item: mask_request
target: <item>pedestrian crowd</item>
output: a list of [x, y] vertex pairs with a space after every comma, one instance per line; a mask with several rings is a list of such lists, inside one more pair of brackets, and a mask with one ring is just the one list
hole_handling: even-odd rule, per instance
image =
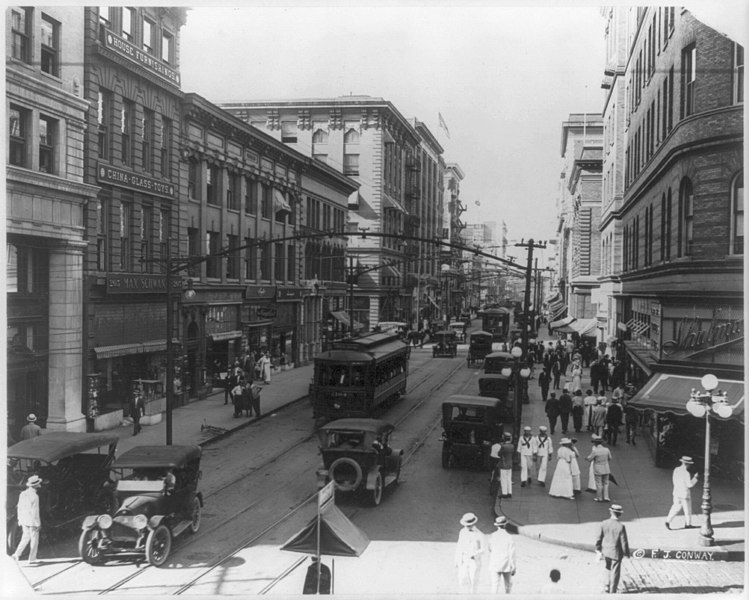
[[[265, 385], [271, 385], [272, 362], [269, 351], [255, 353], [247, 351], [241, 358], [237, 358], [229, 369], [224, 379], [225, 400], [224, 404], [232, 403], [235, 418], [241, 418], [243, 410], [246, 417], [260, 416], [260, 395], [263, 388], [260, 381]], [[285, 364], [285, 355], [281, 354], [281, 359]]]

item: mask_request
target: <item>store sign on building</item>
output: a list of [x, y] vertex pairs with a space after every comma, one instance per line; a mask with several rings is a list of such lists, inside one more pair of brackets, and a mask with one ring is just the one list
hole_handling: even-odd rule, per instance
[[276, 318], [277, 314], [277, 309], [274, 307], [258, 307], [256, 311], [257, 319], [260, 320], [272, 320]]
[[180, 87], [180, 73], [168, 67], [158, 60], [152, 55], [144, 52], [136, 46], [108, 30], [107, 29], [105, 37], [105, 44], [108, 49], [113, 51], [119, 55], [139, 65], [172, 85]]
[[[126, 274], [107, 274], [106, 279], [106, 288], [108, 294], [159, 293], [166, 294], [166, 277], [158, 275]], [[179, 278], [175, 278], [172, 282], [172, 290], [181, 290], [182, 282]]]
[[205, 327], [207, 335], [229, 331], [237, 329], [239, 313], [238, 306], [212, 306], [207, 310]]
[[295, 301], [303, 299], [303, 294], [305, 290], [301, 288], [279, 288], [277, 291], [277, 301]]
[[699, 307], [693, 307], [691, 316], [677, 316], [678, 310], [670, 309], [664, 309], [663, 323], [663, 341], [662, 346], [663, 354], [671, 359], [686, 358], [695, 353], [702, 353], [716, 350], [744, 339], [743, 318], [734, 318], [732, 316], [742, 317], [742, 313], [739, 309], [733, 310], [729, 307]]
[[245, 290], [245, 297], [249, 299], [274, 300], [276, 295], [276, 286], [248, 285]]
[[97, 163], [97, 179], [99, 182], [168, 198], [173, 198], [175, 194], [175, 188], [173, 184], [165, 182], [138, 174], [113, 167], [103, 163]]

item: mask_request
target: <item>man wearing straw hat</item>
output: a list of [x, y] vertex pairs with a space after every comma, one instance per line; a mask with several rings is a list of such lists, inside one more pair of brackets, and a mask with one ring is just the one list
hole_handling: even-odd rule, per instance
[[606, 573], [603, 592], [612, 594], [616, 593], [621, 573], [621, 563], [623, 558], [630, 556], [626, 529], [619, 519], [624, 511], [620, 504], [612, 504], [609, 508], [610, 518], [602, 522], [600, 531], [595, 545], [597, 560], [605, 559]]
[[692, 528], [691, 519], [692, 510], [691, 489], [698, 482], [698, 475], [691, 476], [687, 468], [695, 463], [690, 456], [682, 456], [680, 460], [680, 465], [674, 469], [672, 477], [673, 487], [673, 503], [665, 522], [666, 528], [670, 530], [672, 521], [683, 509], [685, 521], [685, 528]]
[[489, 554], [489, 567], [492, 577], [492, 593], [499, 594], [500, 582], [503, 578], [506, 593], [510, 595], [512, 587], [512, 578], [516, 573], [515, 545], [511, 535], [505, 530], [508, 522], [506, 516], [499, 516], [495, 519], [494, 524], [497, 530], [489, 536], [488, 544]]
[[460, 532], [456, 549], [455, 561], [458, 569], [458, 579], [460, 593], [476, 593], [478, 585], [478, 579], [481, 556], [485, 549], [485, 540], [484, 535], [476, 526], [478, 519], [474, 513], [465, 513], [459, 522], [463, 527]]
[[42, 479], [37, 475], [33, 475], [26, 481], [27, 488], [19, 496], [17, 507], [17, 519], [18, 523], [22, 528], [22, 536], [18, 546], [13, 555], [14, 560], [19, 560], [28, 545], [30, 545], [29, 554], [29, 564], [37, 564], [37, 554], [39, 542], [39, 534], [41, 523], [39, 509], [39, 499], [37, 491], [42, 483]]
[[36, 423], [37, 419], [36, 415], [32, 413], [27, 416], [27, 424], [21, 429], [20, 436], [21, 440], [31, 439], [31, 438], [42, 435], [42, 428]]

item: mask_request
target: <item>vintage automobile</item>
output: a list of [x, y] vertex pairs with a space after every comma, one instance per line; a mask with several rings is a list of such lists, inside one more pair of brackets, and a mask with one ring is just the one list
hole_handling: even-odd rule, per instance
[[40, 515], [42, 527], [48, 536], [69, 527], [78, 527], [81, 519], [91, 512], [112, 513], [115, 507], [115, 497], [110, 476], [110, 466], [114, 458], [118, 436], [111, 433], [87, 433], [51, 431], [39, 436], [18, 442], [7, 449], [7, 493], [6, 542], [10, 551], [14, 550], [20, 538], [21, 529], [16, 520], [16, 507], [20, 493], [25, 489], [27, 479], [34, 474], [42, 478], [43, 483], [39, 491]]
[[502, 401], [496, 398], [466, 395], [452, 395], [442, 405], [442, 421], [443, 431], [442, 468], [450, 468], [458, 464], [475, 466], [487, 470], [491, 468], [490, 453], [492, 443], [501, 439], [504, 428], [500, 417], [502, 410]]
[[390, 447], [390, 437], [394, 429], [393, 425], [383, 420], [363, 418], [346, 418], [331, 422], [320, 428], [318, 432], [323, 463], [323, 468], [318, 471], [318, 481], [334, 481], [337, 492], [358, 492], [367, 496], [372, 504], [376, 506], [381, 502], [384, 488], [397, 484], [399, 480], [403, 451]]
[[516, 360], [510, 352], [498, 351], [488, 354], [484, 359], [484, 373], [489, 374], [501, 374], [506, 367], [511, 369], [516, 362]]
[[499, 421], [505, 425], [511, 425], [513, 422], [513, 417], [515, 413], [513, 386], [512, 377], [499, 373], [485, 373], [480, 376], [478, 381], [479, 389], [479, 395], [484, 397], [495, 398], [500, 401], [499, 410], [497, 417]]
[[150, 564], [158, 567], [165, 563], [171, 550], [172, 539], [186, 530], [195, 533], [200, 529], [203, 494], [197, 490], [201, 475], [200, 466], [201, 450], [200, 446], [167, 446], [138, 446], [124, 453], [114, 461], [112, 468], [117, 476], [116, 489], [120, 505], [113, 517], [108, 514], [89, 515], [84, 519], [78, 548], [81, 559], [90, 564], [100, 564], [113, 557], [128, 556], [145, 557]]
[[447, 330], [455, 332], [456, 336], [458, 342], [463, 343], [466, 337], [465, 330], [466, 330], [466, 326], [463, 322], [459, 321], [455, 321], [450, 323]]
[[441, 357], [445, 356], [449, 357], [453, 357], [457, 356], [457, 336], [455, 332], [447, 330], [449, 331], [439, 331], [435, 333], [432, 339], [435, 342], [432, 348], [433, 352], [433, 357]]
[[476, 362], [482, 362], [486, 356], [492, 352], [492, 334], [485, 331], [479, 330], [470, 333], [469, 340], [469, 344], [467, 361], [467, 365], [471, 366]]

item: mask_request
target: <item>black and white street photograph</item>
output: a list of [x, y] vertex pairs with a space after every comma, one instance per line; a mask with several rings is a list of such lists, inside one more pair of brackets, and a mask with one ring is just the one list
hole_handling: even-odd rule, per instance
[[290, 598], [323, 594], [350, 598], [555, 597], [743, 597], [746, 592], [745, 253], [745, 48], [749, 35], [749, 4], [743, 0], [667, 5], [435, 0], [250, 1], [243, 3], [6, 6], [5, 273], [5, 437], [5, 552], [0, 555], [0, 599], [111, 597]]

